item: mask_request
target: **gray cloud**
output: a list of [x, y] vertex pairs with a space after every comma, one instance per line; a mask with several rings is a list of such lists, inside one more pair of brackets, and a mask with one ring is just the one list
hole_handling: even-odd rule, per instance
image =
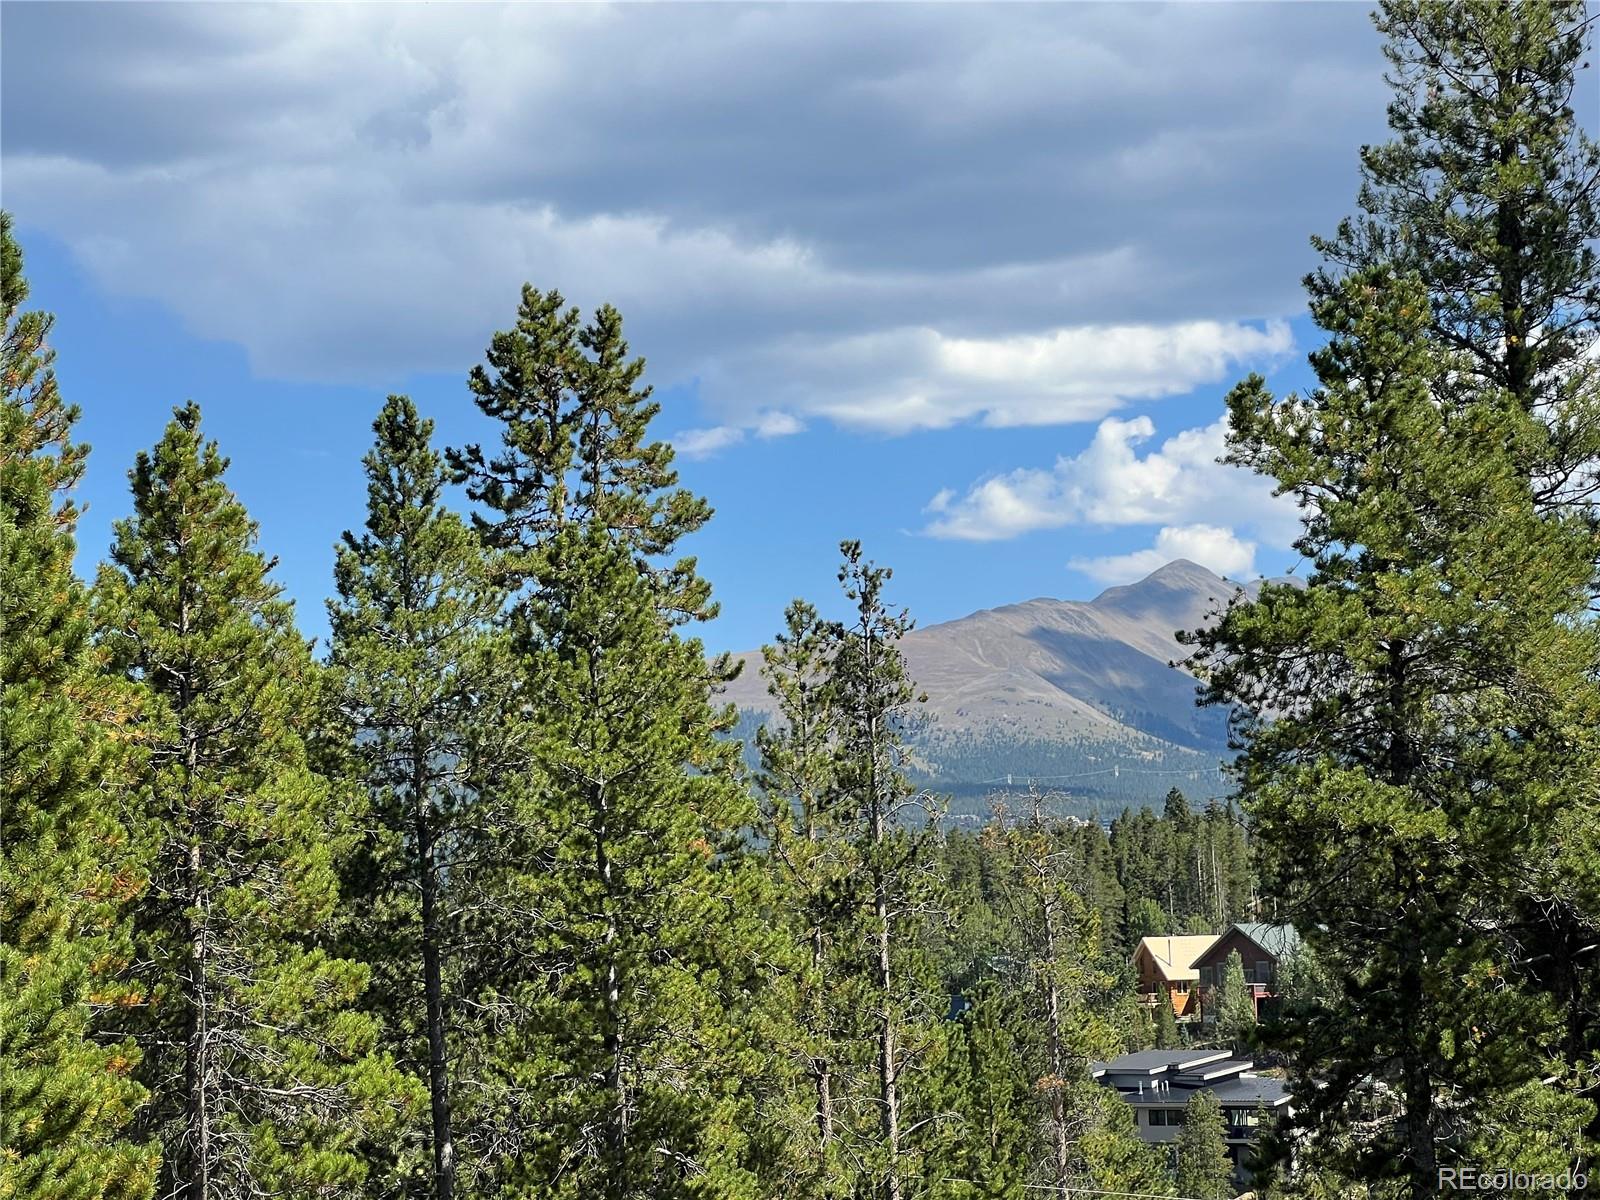
[[[1328, 228], [1352, 202], [1355, 147], [1382, 132], [1381, 62], [1363, 10], [1351, 5], [670, 5], [616, 7], [5, 5], [3, 128], [7, 201], [23, 222], [63, 238], [106, 288], [170, 304], [197, 334], [241, 343], [262, 375], [393, 383], [414, 370], [461, 370], [508, 319], [521, 280], [562, 287], [579, 303], [617, 302], [660, 384], [699, 378], [715, 418], [750, 429], [776, 407], [884, 428], [901, 427], [907, 389], [937, 395], [935, 424], [980, 415], [1004, 423], [1015, 385], [938, 368], [940, 346], [1083, 338], [1085, 327], [1214, 323], [1239, 346], [1266, 320], [1297, 311], [1310, 231]], [[1180, 362], [1166, 376], [1043, 413], [1032, 399], [1028, 421], [1094, 419], [1131, 397], [1162, 395], [1196, 374]], [[1038, 395], [1080, 395], [1090, 387], [1065, 356]], [[907, 348], [890, 388], [874, 387], [895, 347]]]

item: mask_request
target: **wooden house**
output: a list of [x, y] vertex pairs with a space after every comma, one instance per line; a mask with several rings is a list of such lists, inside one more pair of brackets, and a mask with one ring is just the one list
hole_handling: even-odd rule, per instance
[[1199, 976], [1193, 964], [1216, 940], [1215, 935], [1177, 935], [1173, 936], [1148, 936], [1141, 939], [1133, 957], [1139, 992], [1145, 1003], [1153, 1006], [1164, 998], [1172, 1007], [1176, 1017], [1185, 1018], [1197, 1016], [1200, 1010], [1196, 988]]
[[1300, 944], [1293, 926], [1256, 923], [1236, 923], [1211, 943], [1193, 962], [1202, 999], [1213, 995], [1222, 982], [1230, 955], [1237, 950], [1242, 962], [1246, 984], [1250, 988], [1257, 1020], [1263, 1015], [1263, 1009], [1278, 1000], [1278, 973], [1280, 965]]

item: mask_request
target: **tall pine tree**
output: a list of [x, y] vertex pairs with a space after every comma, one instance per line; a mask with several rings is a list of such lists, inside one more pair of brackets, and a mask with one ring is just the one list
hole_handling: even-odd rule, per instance
[[610, 531], [595, 521], [563, 529], [542, 554], [540, 588], [528, 608], [529, 666], [539, 688], [533, 756], [539, 772], [526, 820], [537, 832], [535, 866], [542, 881], [538, 923], [524, 932], [542, 976], [533, 982], [525, 1022], [507, 1041], [504, 1060], [540, 1078], [539, 1120], [507, 1178], [511, 1187], [539, 1195], [637, 1197], [759, 1194], [759, 1148], [747, 1123], [749, 1097], [742, 1078], [753, 1069], [741, 1010], [756, 986], [751, 945], [762, 938], [745, 894], [744, 863], [734, 835], [754, 818], [748, 794], [738, 782], [737, 745], [715, 737], [733, 718], [713, 708], [701, 644], [680, 638], [658, 606], [656, 588]]
[[741, 837], [755, 818], [734, 745], [720, 739], [734, 718], [712, 704], [713, 689], [730, 675], [725, 658], [707, 662], [697, 641], [680, 636], [675, 627], [716, 612], [692, 559], [671, 559], [678, 542], [710, 517], [706, 502], [677, 486], [670, 445], [647, 439], [658, 406], [640, 383], [643, 361], [629, 358], [616, 311], [602, 307], [585, 326], [557, 293], [525, 288], [516, 328], [496, 335], [471, 384], [482, 411], [502, 424], [498, 453], [471, 446], [449, 454], [456, 477], [485, 509], [477, 524], [510, 565], [505, 578], [519, 586], [509, 624], [522, 669], [512, 717], [532, 747], [524, 770], [500, 782], [509, 797], [507, 837], [522, 849], [504, 859], [495, 888], [500, 911], [518, 918], [482, 929], [485, 965], [471, 991], [493, 1028], [484, 1074], [501, 1097], [493, 1152], [513, 1193], [607, 1195], [748, 1194], [779, 1152], [750, 1114], [762, 1065], [749, 1040], [767, 931]]
[[21, 310], [29, 292], [9, 214], [0, 213], [0, 698], [0, 786], [5, 804], [0, 826], [0, 1195], [55, 1200], [119, 1200], [149, 1195], [154, 1180], [155, 1148], [126, 1136], [145, 1091], [131, 1076], [138, 1052], [124, 1039], [101, 1036], [97, 1013], [140, 1001], [139, 990], [115, 978], [130, 956], [126, 907], [141, 885], [120, 818], [125, 757], [118, 748], [133, 712], [125, 694], [100, 675], [92, 646], [87, 595], [72, 570], [77, 509], [69, 497], [83, 470], [87, 448], [71, 441], [78, 410], [61, 399], [52, 367], [49, 314]]
[[828, 678], [837, 643], [832, 628], [809, 602], [794, 601], [785, 612], [785, 631], [763, 649], [764, 671], [775, 706], [774, 721], [755, 732], [760, 762], [760, 833], [781, 906], [775, 916], [789, 942], [788, 972], [792, 981], [789, 1055], [810, 1092], [797, 1107], [808, 1119], [789, 1136], [802, 1164], [793, 1183], [800, 1195], [835, 1196], [850, 1194], [852, 1157], [843, 1151], [849, 1118], [844, 1112], [851, 1084], [844, 1070], [840, 1041], [851, 1024], [841, 979], [841, 929], [849, 929], [848, 878], [855, 862], [849, 843], [850, 816], [834, 784], [838, 749], [837, 713]]
[[144, 1121], [163, 1146], [160, 1195], [203, 1200], [266, 1194], [303, 1195], [353, 1189], [365, 1174], [355, 1144], [410, 1097], [403, 1079], [373, 1055], [374, 1024], [352, 1008], [368, 976], [363, 965], [333, 956], [326, 945], [337, 899], [335, 862], [351, 848], [354, 797], [336, 792], [307, 766], [303, 733], [313, 722], [310, 654], [256, 544], [256, 527], [222, 479], [227, 460], [201, 436], [199, 409], [183, 405], [153, 451], [140, 454], [131, 474], [134, 515], [117, 523], [111, 561], [97, 582], [97, 614], [111, 659], [141, 694], [140, 835], [150, 882], [135, 908], [138, 968], [153, 990], [139, 1031], [145, 1052], [139, 1075], [153, 1095]]
[[427, 1083], [430, 1099], [431, 1197], [448, 1200], [455, 1195], [458, 1170], [453, 1118], [462, 1022], [461, 971], [451, 966], [462, 951], [465, 924], [455, 912], [471, 902], [473, 878], [495, 847], [495, 791], [483, 784], [507, 770], [519, 747], [502, 718], [513, 666], [499, 624], [507, 609], [504, 589], [492, 582], [492, 557], [466, 523], [442, 505], [446, 479], [443, 458], [431, 445], [432, 422], [421, 418], [409, 398], [390, 396], [374, 424], [376, 443], [365, 459], [369, 511], [362, 534], [346, 533], [338, 548], [335, 575], [339, 599], [328, 606], [333, 633], [331, 661], [354, 739], [354, 752], [371, 798], [371, 832], [347, 869], [344, 903], [354, 910], [352, 940], [376, 965], [367, 999], [385, 1018], [386, 1037], [397, 1057]]
[[838, 803], [849, 813], [853, 888], [849, 891], [846, 962], [858, 992], [858, 1051], [871, 1047], [871, 1084], [866, 1107], [876, 1119], [876, 1136], [863, 1155], [873, 1196], [896, 1200], [912, 1195], [923, 1177], [924, 1141], [941, 1115], [922, 1079], [940, 1046], [939, 1020], [947, 1005], [928, 952], [926, 927], [944, 915], [934, 854], [939, 836], [937, 806], [907, 780], [905, 738], [920, 697], [906, 671], [899, 640], [913, 627], [907, 613], [889, 608], [883, 592], [891, 573], [865, 559], [859, 542], [845, 541], [839, 578], [855, 615], [836, 629], [828, 683], [838, 715], [838, 751], [834, 776]]
[[[1343, 223], [1334, 238], [1317, 242], [1330, 264], [1310, 281], [1317, 292], [1333, 287], [1342, 272], [1381, 262], [1416, 273], [1429, 291], [1432, 335], [1461, 352], [1459, 373], [1435, 385], [1444, 402], [1484, 385], [1502, 389], [1533, 418], [1510, 448], [1540, 511], [1588, 520], [1598, 534], [1594, 503], [1600, 484], [1600, 221], [1600, 146], [1585, 132], [1577, 114], [1594, 103], [1592, 10], [1575, 0], [1506, 5], [1391, 0], [1378, 14], [1396, 93], [1388, 113], [1395, 139], [1362, 152], [1361, 218]], [[1594, 1062], [1600, 1051], [1600, 878], [1591, 866], [1600, 852], [1600, 801], [1582, 792], [1555, 820], [1524, 838], [1525, 876], [1505, 892], [1506, 911], [1496, 923], [1504, 940], [1561, 1008], [1569, 1063]], [[1590, 588], [1600, 589], [1599, 537], [1591, 551], [1596, 571]], [[1599, 1106], [1588, 1136], [1600, 1140]], [[1600, 1082], [1588, 1094], [1600, 1101]]]
[[[1303, 588], [1268, 584], [1255, 601], [1238, 600], [1197, 642], [1209, 698], [1241, 705], [1245, 748], [1238, 771], [1271, 888], [1339, 982], [1336, 995], [1301, 1017], [1293, 1037], [1305, 1117], [1348, 1174], [1417, 1198], [1437, 1191], [1439, 1165], [1469, 1157], [1512, 1097], [1576, 1154], [1592, 1106], [1559, 1093], [1573, 1078], [1556, 1060], [1554, 1014], [1497, 928], [1505, 896], [1520, 887], [1526, 861], [1571, 795], [1587, 793], [1596, 713], [1593, 632], [1577, 620], [1586, 602], [1589, 544], [1584, 524], [1539, 514], [1515, 454], [1535, 419], [1504, 389], [1464, 390], [1458, 357], [1431, 340], [1427, 298], [1419, 283], [1373, 267], [1315, 302], [1313, 313], [1331, 341], [1311, 357], [1320, 385], [1307, 396], [1276, 399], [1254, 378], [1230, 394], [1230, 459], [1273, 477], [1302, 503], [1304, 528], [1296, 547], [1314, 565]], [[1365, 1077], [1381, 1079], [1397, 1102], [1374, 1120], [1357, 1110]], [[1451, 404], [1440, 404], [1438, 380], [1458, 391]], [[1361, 1137], [1343, 1137], [1359, 1118]], [[1540, 1167], [1566, 1165], [1553, 1153]]]

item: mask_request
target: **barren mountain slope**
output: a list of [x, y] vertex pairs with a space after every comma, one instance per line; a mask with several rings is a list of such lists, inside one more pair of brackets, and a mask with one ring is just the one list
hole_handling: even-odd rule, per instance
[[[941, 739], [958, 735], [1082, 743], [1118, 742], [1137, 749], [1151, 740], [1209, 753], [1221, 750], [1221, 715], [1194, 707], [1195, 680], [1167, 664], [1184, 653], [1173, 637], [1175, 630], [1200, 626], [1239, 586], [1191, 562], [1179, 559], [1136, 583], [1109, 589], [1090, 602], [1035, 599], [916, 630], [903, 641], [910, 672], [928, 696], [926, 711]], [[729, 698], [751, 714], [771, 707], [757, 654], [748, 654], [743, 676], [729, 690]]]

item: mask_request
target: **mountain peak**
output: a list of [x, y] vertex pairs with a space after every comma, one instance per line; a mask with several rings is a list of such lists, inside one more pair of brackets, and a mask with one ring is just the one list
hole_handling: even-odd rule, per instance
[[1185, 558], [1179, 558], [1171, 561], [1147, 575], [1141, 582], [1148, 582], [1157, 580], [1190, 579], [1200, 579], [1207, 582], [1225, 580], [1225, 576], [1220, 576], [1203, 566]]
[[1162, 566], [1136, 582], [1107, 588], [1090, 602], [1096, 608], [1154, 613], [1161, 610], [1185, 611], [1197, 600], [1225, 599], [1239, 585], [1187, 559], [1177, 559]]

